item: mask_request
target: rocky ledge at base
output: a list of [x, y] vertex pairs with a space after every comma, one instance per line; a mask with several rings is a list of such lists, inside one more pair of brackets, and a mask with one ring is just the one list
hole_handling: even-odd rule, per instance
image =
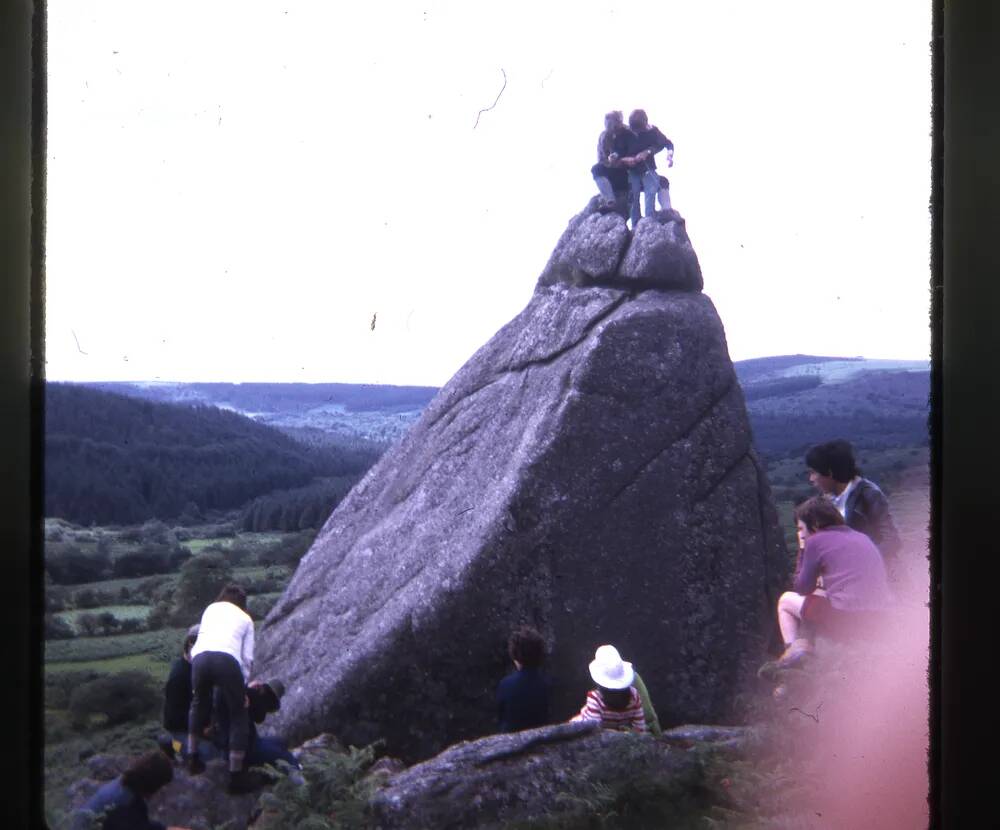
[[700, 291], [702, 276], [679, 214], [670, 210], [641, 221], [632, 235], [619, 215], [602, 214], [591, 204], [568, 224], [525, 309], [495, 334], [446, 384], [403, 438], [385, 454], [332, 513], [260, 629], [254, 674], [284, 679], [286, 693], [270, 727], [294, 743], [327, 731], [358, 747], [384, 739], [387, 751], [410, 763], [433, 756], [447, 746], [495, 731], [495, 684], [510, 668], [505, 646], [512, 626], [530, 622], [548, 641], [552, 718], [563, 721], [580, 709], [591, 681], [586, 668], [598, 645], [611, 642], [641, 671], [663, 725], [740, 722], [736, 700], [766, 656], [766, 641], [775, 628], [774, 604], [791, 566], [765, 475], [753, 448], [744, 399], [729, 356], [723, 326], [709, 297]]
[[[637, 819], [618, 826], [669, 826], [694, 820], [723, 794], [712, 792], [706, 774], [713, 760], [741, 758], [756, 744], [752, 728], [685, 725], [656, 737], [603, 730], [594, 723], [566, 723], [517, 733], [494, 735], [452, 746], [436, 757], [407, 768], [394, 759], [383, 757], [367, 768], [357, 783], [345, 782], [344, 790], [359, 793], [360, 802], [340, 805], [342, 810], [332, 817], [328, 779], [321, 765], [332, 757], [327, 751], [345, 752], [333, 736], [323, 734], [296, 749], [304, 764], [306, 783], [294, 791], [286, 781], [281, 793], [271, 784], [252, 794], [233, 796], [225, 794], [226, 771], [222, 761], [210, 762], [202, 775], [192, 777], [178, 764], [173, 781], [149, 800], [150, 817], [166, 824], [201, 830], [224, 827], [228, 830], [283, 830], [290, 816], [316, 827], [336, 826], [353, 830], [483, 830], [535, 826], [587, 826], [600, 812]], [[126, 757], [102, 756], [100, 763], [89, 764], [90, 776], [69, 787], [68, 800], [78, 808], [102, 784], [127, 766]], [[653, 820], [653, 825], [640, 822], [641, 817]], [[275, 772], [273, 782], [283, 781]]]

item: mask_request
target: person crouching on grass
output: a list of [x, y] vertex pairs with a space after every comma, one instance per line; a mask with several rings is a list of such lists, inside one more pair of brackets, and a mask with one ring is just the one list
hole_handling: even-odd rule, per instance
[[602, 645], [596, 651], [594, 660], [589, 664], [589, 671], [597, 687], [587, 693], [586, 701], [581, 711], [569, 722], [598, 721], [602, 727], [623, 731], [633, 731], [644, 734], [648, 731], [641, 697], [633, 684], [635, 674], [632, 664], [622, 660], [616, 648], [610, 645]]
[[[800, 558], [791, 591], [783, 593], [777, 602], [777, 615], [785, 649], [776, 664], [781, 667], [793, 665], [813, 651], [813, 642], [802, 633], [802, 622], [814, 625], [818, 633], [844, 636], [855, 633], [874, 622], [875, 616], [889, 607], [891, 601], [884, 562], [878, 548], [868, 536], [847, 526], [841, 513], [832, 502], [820, 495], [806, 500], [794, 510], [800, 544]], [[817, 588], [820, 578], [824, 587]]]
[[251, 673], [254, 653], [254, 624], [246, 609], [246, 591], [238, 585], [227, 585], [220, 593], [216, 601], [206, 607], [200, 622], [197, 639], [192, 650], [192, 698], [188, 720], [188, 769], [192, 775], [204, 772], [205, 764], [198, 754], [200, 738], [211, 717], [214, 690], [218, 689], [221, 697], [231, 713], [240, 712], [243, 716], [229, 718], [229, 792], [236, 795], [256, 788], [257, 782], [243, 767], [249, 737], [246, 713], [249, 703], [245, 693], [245, 684]]

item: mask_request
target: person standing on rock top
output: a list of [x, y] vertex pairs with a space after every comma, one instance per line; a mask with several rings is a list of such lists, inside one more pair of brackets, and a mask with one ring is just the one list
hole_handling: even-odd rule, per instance
[[606, 114], [604, 119], [605, 129], [599, 134], [597, 149], [597, 163], [591, 168], [591, 172], [602, 198], [602, 207], [609, 208], [614, 207], [619, 199], [627, 195], [629, 188], [628, 174], [626, 168], [617, 157], [613, 158], [617, 136], [626, 131], [622, 112], [617, 110]]
[[549, 724], [549, 683], [541, 672], [545, 651], [545, 644], [540, 632], [528, 626], [521, 626], [512, 632], [508, 641], [508, 653], [516, 670], [502, 679], [497, 689], [498, 725], [500, 732], [513, 732]]
[[[254, 653], [254, 624], [246, 609], [246, 592], [240, 585], [231, 584], [223, 588], [215, 602], [206, 607], [200, 622], [197, 639], [192, 650], [192, 698], [188, 722], [188, 767], [191, 774], [204, 772], [205, 766], [198, 753], [200, 737], [211, 716], [214, 690], [218, 689], [230, 712], [244, 712], [249, 705], [245, 692], [245, 684], [251, 673]], [[243, 769], [245, 753], [248, 745], [248, 717], [230, 717], [229, 754], [229, 792], [233, 794], [247, 792], [257, 787], [256, 779]]]
[[813, 446], [806, 454], [805, 459], [811, 484], [833, 502], [848, 526], [867, 535], [876, 544], [890, 573], [896, 569], [902, 544], [885, 495], [875, 483], [863, 477], [857, 465], [852, 445], [845, 440], [838, 439]]
[[645, 110], [636, 109], [629, 116], [629, 129], [621, 131], [615, 139], [615, 151], [610, 158], [626, 166], [629, 183], [630, 218], [633, 231], [640, 218], [639, 194], [645, 194], [645, 216], [651, 216], [655, 211], [657, 195], [661, 200], [661, 207], [670, 208], [669, 195], [666, 195], [667, 205], [663, 205], [664, 195], [661, 191], [661, 184], [654, 156], [662, 150], [667, 149], [667, 167], [673, 166], [674, 145], [657, 127], [650, 125]]

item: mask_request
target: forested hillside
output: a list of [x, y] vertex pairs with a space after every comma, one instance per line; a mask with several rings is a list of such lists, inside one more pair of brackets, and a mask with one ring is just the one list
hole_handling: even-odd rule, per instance
[[103, 382], [89, 385], [96, 388], [142, 398], [167, 402], [182, 400], [192, 403], [202, 402], [254, 413], [291, 413], [310, 409], [325, 404], [340, 404], [348, 411], [381, 411], [421, 409], [431, 400], [438, 390], [432, 387], [334, 383], [173, 383], [165, 382], [138, 384], [123, 382]]
[[206, 511], [235, 509], [259, 496], [281, 490], [304, 487], [320, 477], [357, 479], [373, 463], [374, 455], [306, 447], [274, 429], [240, 415], [210, 406], [189, 406], [150, 402], [76, 385], [48, 383], [46, 387], [45, 515], [64, 518], [80, 524], [134, 524], [151, 518], [172, 519], [186, 514], [191, 518]]

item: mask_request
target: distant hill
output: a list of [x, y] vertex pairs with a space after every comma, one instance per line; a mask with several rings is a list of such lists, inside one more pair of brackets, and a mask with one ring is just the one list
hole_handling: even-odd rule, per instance
[[360, 477], [377, 456], [373, 453], [309, 449], [275, 429], [235, 413], [204, 404], [195, 406], [142, 400], [76, 384], [47, 383], [45, 407], [45, 516], [64, 518], [79, 524], [132, 524], [152, 518], [168, 519], [191, 513], [239, 508], [250, 500], [272, 492], [306, 486], [323, 477]]
[[[758, 450], [769, 459], [803, 451], [807, 446], [834, 437], [846, 437], [860, 447], [917, 446], [927, 444], [927, 401], [929, 393], [929, 365], [928, 361], [879, 360], [854, 357], [783, 355], [734, 362], [734, 368], [744, 392]], [[438, 390], [432, 387], [356, 385], [348, 384], [107, 383], [94, 385], [149, 400], [201, 403], [238, 411], [313, 446], [347, 446], [356, 441], [371, 442], [380, 451], [401, 436], [417, 418]]]
[[259, 422], [274, 426], [299, 441], [315, 446], [353, 446], [360, 440], [375, 445], [379, 451], [402, 435], [439, 390], [433, 387], [330, 383], [311, 384], [299, 383], [178, 383], [162, 382], [144, 383], [106, 382], [87, 385], [95, 388], [152, 401], [208, 405], [237, 411]]
[[927, 361], [900, 361], [796, 355], [755, 359], [734, 363], [736, 372], [743, 389], [758, 451], [769, 460], [803, 452], [812, 444], [838, 437], [847, 438], [859, 448], [886, 448], [928, 445], [929, 365]]

